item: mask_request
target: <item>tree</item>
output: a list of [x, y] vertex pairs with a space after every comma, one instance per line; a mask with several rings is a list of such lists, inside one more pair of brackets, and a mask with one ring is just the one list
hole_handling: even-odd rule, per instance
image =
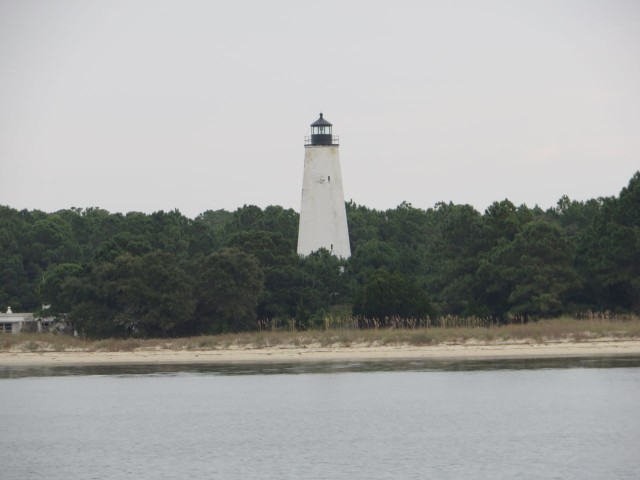
[[236, 249], [223, 248], [218, 252], [205, 256], [196, 257], [194, 264], [194, 271], [197, 282], [195, 290], [197, 301], [195, 314], [198, 330], [209, 333], [247, 330], [255, 327], [256, 311], [259, 296], [263, 288], [263, 275], [258, 260], [253, 256]]
[[380, 239], [380, 234], [379, 229], [381, 224], [384, 220], [385, 214], [379, 211], [369, 209], [364, 206], [355, 204], [352, 200], [345, 203], [348, 224], [351, 250], [353, 253], [357, 250], [360, 244], [369, 240]]
[[174, 336], [186, 330], [184, 326], [192, 318], [195, 308], [195, 300], [193, 296], [192, 281], [176, 256], [165, 252], [155, 251], [139, 257], [124, 255], [116, 259], [116, 272], [117, 278], [114, 283], [109, 284], [117, 299], [118, 311], [114, 318], [114, 323], [122, 326], [136, 335], [153, 337]]
[[630, 181], [628, 186], [623, 189], [618, 198], [600, 198], [601, 208], [590, 226], [579, 236], [577, 264], [585, 280], [586, 287], [594, 308], [624, 311], [640, 312], [640, 212], [640, 172], [636, 172]]
[[25, 258], [25, 262], [34, 278], [38, 277], [48, 266], [55, 264], [71, 262], [79, 260], [79, 251], [77, 242], [69, 225], [54, 214], [49, 218], [36, 221], [28, 230], [26, 239], [27, 247]]
[[313, 314], [320, 303], [313, 292], [305, 291], [309, 282], [307, 276], [303, 270], [300, 259], [296, 256], [287, 262], [264, 267], [265, 286], [259, 297], [257, 312], [259, 318], [266, 320], [288, 320], [296, 318], [303, 322]]
[[177, 335], [187, 330], [186, 326], [192, 317], [195, 307], [191, 279], [186, 273], [177, 256], [157, 251], [140, 256], [123, 253], [111, 261], [97, 261], [88, 266], [81, 281], [74, 281], [67, 284], [64, 293], [67, 299], [71, 294], [71, 289], [76, 300], [71, 309], [70, 318], [90, 336], [147, 336], [160, 337]]
[[[315, 316], [315, 321], [321, 321], [320, 317], [327, 312], [332, 305], [341, 304], [347, 300], [347, 281], [344, 271], [345, 262], [333, 255], [323, 247], [300, 260], [305, 282], [305, 288], [298, 300], [297, 317], [301, 322], [309, 321]], [[305, 311], [305, 307], [310, 304], [311, 297], [315, 300], [314, 308]]]
[[526, 224], [511, 243], [501, 245], [490, 258], [490, 262], [483, 263], [478, 274], [488, 293], [493, 296], [493, 307], [497, 309], [497, 314], [509, 313], [515, 315], [536, 316], [561, 314], [565, 306], [565, 300], [572, 290], [579, 286], [578, 276], [572, 266], [574, 254], [570, 243], [557, 225], [543, 220], [535, 220]]
[[112, 262], [118, 257], [125, 254], [129, 254], [133, 256], [140, 256], [152, 252], [152, 247], [148, 240], [142, 235], [136, 234], [132, 234], [128, 232], [122, 232], [113, 236], [100, 245], [94, 252], [94, 260], [102, 262]]
[[192, 257], [198, 254], [208, 254], [219, 249], [223, 243], [223, 236], [227, 223], [231, 220], [232, 214], [224, 210], [213, 211], [209, 210], [197, 216], [191, 224], [191, 236], [189, 248], [189, 255]]
[[155, 248], [178, 255], [187, 253], [191, 239], [190, 236], [190, 227], [193, 221], [182, 215], [177, 209], [169, 212], [160, 211], [152, 213], [150, 217], [153, 227], [152, 236], [149, 240]]
[[298, 232], [299, 218], [299, 214], [292, 209], [284, 209], [283, 207], [271, 205], [265, 208], [263, 218], [263, 229], [276, 235], [280, 235], [285, 240], [292, 250], [296, 250]]
[[424, 292], [413, 282], [400, 273], [391, 273], [384, 268], [380, 268], [369, 274], [363, 283], [356, 291], [353, 307], [354, 314], [369, 318], [375, 318], [381, 320], [391, 317], [416, 318], [422, 318], [431, 314], [431, 307]]
[[38, 302], [34, 292], [33, 284], [27, 277], [24, 267], [21, 255], [17, 254], [7, 254], [5, 255], [0, 255], [0, 311], [4, 312], [9, 305], [16, 311], [27, 311], [38, 306]]
[[50, 304], [50, 313], [55, 314], [66, 313], [70, 312], [77, 300], [77, 290], [78, 280], [83, 276], [83, 269], [81, 265], [77, 264], [66, 263], [53, 266], [47, 269], [45, 273], [39, 289], [39, 297], [41, 304]]
[[399, 248], [393, 243], [374, 239], [362, 242], [354, 252], [349, 263], [351, 269], [358, 275], [363, 275], [370, 271], [384, 268], [390, 271], [398, 271], [400, 268], [400, 255]]
[[488, 243], [482, 217], [474, 208], [468, 205], [457, 205], [440, 203], [434, 211], [435, 231], [433, 241], [430, 242], [426, 259], [428, 270], [425, 276], [428, 288], [440, 311], [453, 314], [472, 315], [478, 313], [478, 286], [475, 280], [475, 274], [479, 266], [481, 256], [487, 249]]

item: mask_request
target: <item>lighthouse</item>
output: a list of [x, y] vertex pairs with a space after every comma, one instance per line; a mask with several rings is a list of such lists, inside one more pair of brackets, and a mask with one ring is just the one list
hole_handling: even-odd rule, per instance
[[333, 136], [331, 124], [320, 113], [319, 117], [311, 126], [311, 135], [305, 138], [305, 152], [303, 181], [297, 250], [298, 254], [305, 256], [323, 247], [335, 256], [346, 259], [351, 256], [339, 154], [339, 142], [337, 136]]

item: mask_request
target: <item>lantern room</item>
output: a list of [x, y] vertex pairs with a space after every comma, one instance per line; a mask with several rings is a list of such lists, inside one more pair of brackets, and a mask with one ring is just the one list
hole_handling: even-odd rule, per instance
[[323, 118], [323, 113], [320, 113], [318, 118], [315, 122], [311, 124], [311, 135], [305, 139], [305, 145], [309, 146], [324, 145], [338, 145], [338, 138], [332, 135], [332, 124]]

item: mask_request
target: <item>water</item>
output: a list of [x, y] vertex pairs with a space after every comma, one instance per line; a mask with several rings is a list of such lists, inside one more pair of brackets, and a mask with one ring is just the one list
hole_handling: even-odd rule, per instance
[[226, 366], [85, 367], [49, 369], [0, 369], [0, 479], [177, 479], [397, 479], [531, 479], [546, 478], [571, 479], [636, 478], [640, 467], [640, 359], [636, 358], [521, 361], [345, 363], [296, 365]]

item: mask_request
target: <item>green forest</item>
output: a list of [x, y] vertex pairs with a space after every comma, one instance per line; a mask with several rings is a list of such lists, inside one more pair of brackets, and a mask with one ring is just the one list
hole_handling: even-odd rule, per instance
[[439, 203], [425, 211], [406, 203], [382, 212], [351, 202], [346, 204], [352, 254], [348, 260], [339, 260], [323, 249], [303, 259], [296, 254], [298, 215], [292, 208], [244, 206], [235, 211], [209, 210], [190, 220], [178, 211], [119, 214], [96, 208], [75, 208], [49, 213], [0, 206], [0, 311], [39, 311], [42, 305], [51, 305], [46, 314], [62, 315], [87, 337], [166, 337], [254, 330], [280, 324], [302, 329], [324, 327], [331, 318], [350, 317], [368, 325], [384, 326], [398, 318], [419, 320], [444, 316], [474, 317], [492, 323], [506, 323], [569, 314], [580, 316], [589, 312], [640, 313], [640, 171], [617, 196], [575, 202], [564, 195], [551, 210], [514, 204], [508, 200], [496, 201], [482, 214], [469, 205]]

